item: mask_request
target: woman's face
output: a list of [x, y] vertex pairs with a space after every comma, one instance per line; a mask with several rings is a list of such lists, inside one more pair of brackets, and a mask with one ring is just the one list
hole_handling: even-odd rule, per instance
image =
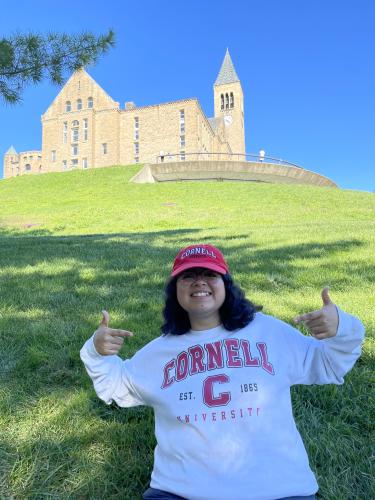
[[188, 313], [192, 328], [194, 329], [194, 322], [201, 319], [207, 322], [217, 323], [214, 326], [220, 323], [220, 319], [219, 310], [225, 299], [225, 289], [222, 275], [208, 269], [202, 268], [193, 268], [181, 273], [177, 279], [177, 299], [182, 308]]

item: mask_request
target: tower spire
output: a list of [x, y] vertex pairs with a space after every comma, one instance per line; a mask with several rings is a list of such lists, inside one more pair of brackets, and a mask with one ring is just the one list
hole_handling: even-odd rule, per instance
[[7, 150], [5, 154], [8, 155], [13, 155], [17, 154], [17, 153], [14, 147], [13, 146], [12, 144], [11, 147]]
[[225, 56], [222, 64], [217, 78], [214, 85], [216, 86], [218, 85], [229, 84], [240, 81], [239, 80], [231, 59], [228, 48], [227, 48]]

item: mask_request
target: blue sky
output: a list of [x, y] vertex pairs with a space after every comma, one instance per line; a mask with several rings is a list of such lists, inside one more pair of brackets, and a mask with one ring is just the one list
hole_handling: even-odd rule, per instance
[[[92, 1], [20, 0], [14, 3], [2, 0], [0, 25], [2, 37], [18, 31], [65, 31], [72, 34], [86, 29], [100, 35], [111, 28], [116, 32], [117, 46], [100, 59], [96, 66], [87, 68], [92, 77], [123, 107], [125, 101], [133, 101], [138, 105], [153, 104], [190, 97], [198, 98], [207, 116], [213, 116], [213, 85], [228, 46], [244, 91], [246, 146], [247, 153], [255, 153], [262, 149], [270, 156], [284, 159], [329, 177], [343, 189], [375, 191], [375, 2], [368, 0], [317, 0], [313, 1], [293, 0], [170, 1], [162, 0], [131, 1], [123, 0]], [[9, 106], [0, 101], [0, 151], [1, 155], [12, 145], [19, 151], [41, 149], [41, 130], [40, 117], [61, 89], [46, 82], [26, 89], [21, 105]]]

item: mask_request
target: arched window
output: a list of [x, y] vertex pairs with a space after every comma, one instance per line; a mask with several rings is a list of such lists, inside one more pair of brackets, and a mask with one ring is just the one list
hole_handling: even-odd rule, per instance
[[230, 108], [233, 108], [234, 106], [234, 96], [232, 92], [230, 94]]
[[71, 112], [71, 103], [70, 101], [66, 101], [66, 106], [65, 104], [66, 112]]
[[74, 120], [72, 123], [71, 134], [71, 142], [74, 143], [78, 142], [79, 138], [79, 122], [78, 120]]
[[224, 94], [221, 94], [221, 110], [224, 110]]
[[92, 97], [88, 97], [87, 102], [87, 107], [89, 108], [93, 108], [93, 99]]
[[226, 102], [226, 106], [225, 106], [227, 110], [229, 107], [229, 97], [227, 92], [225, 95], [226, 100], [225, 98]]
[[77, 110], [81, 110], [82, 108], [82, 101], [81, 99], [77, 99]]

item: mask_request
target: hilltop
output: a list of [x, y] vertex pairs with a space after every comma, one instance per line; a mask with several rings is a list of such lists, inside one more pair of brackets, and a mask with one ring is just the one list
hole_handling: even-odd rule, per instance
[[245, 227], [249, 225], [272, 226], [290, 225], [304, 227], [305, 223], [332, 224], [356, 224], [361, 221], [372, 222], [375, 218], [375, 196], [371, 193], [339, 190], [312, 186], [299, 186], [244, 182], [203, 182], [163, 183], [152, 185], [137, 185], [127, 182], [141, 167], [133, 166], [117, 167], [30, 176], [24, 176], [0, 181], [0, 197], [2, 202], [1, 225], [4, 230], [35, 234], [36, 230], [45, 234], [73, 234], [126, 231], [138, 231], [146, 228], [152, 230], [168, 227], [189, 228], [203, 227], [228, 228]]

